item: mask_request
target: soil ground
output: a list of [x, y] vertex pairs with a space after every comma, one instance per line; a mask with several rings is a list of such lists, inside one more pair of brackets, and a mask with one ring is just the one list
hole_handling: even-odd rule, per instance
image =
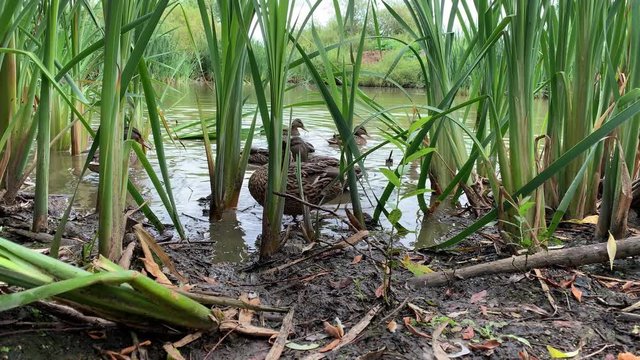
[[[394, 249], [387, 260], [382, 250], [386, 247], [392, 235], [384, 231], [372, 231], [369, 237], [355, 246], [304, 261], [276, 273], [265, 275], [264, 271], [302, 257], [301, 251], [307, 245], [296, 231], [291, 232], [282, 252], [270, 263], [257, 269], [247, 270], [251, 262], [240, 264], [214, 264], [210, 243], [193, 240], [188, 244], [171, 241], [161, 243], [180, 271], [199, 290], [235, 298], [248, 293], [258, 295], [262, 304], [294, 308], [294, 333], [288, 339], [297, 344], [318, 344], [321, 348], [332, 341], [323, 330], [325, 321], [334, 324], [337, 317], [348, 333], [376, 305], [382, 308], [354, 341], [335, 352], [325, 353], [329, 359], [434, 359], [431, 336], [442, 323], [448, 323], [437, 340], [452, 358], [471, 359], [549, 359], [548, 345], [566, 352], [580, 349], [580, 358], [613, 359], [621, 352], [640, 354], [640, 313], [625, 314], [619, 310], [640, 301], [640, 263], [634, 258], [615, 260], [613, 272], [608, 264], [583, 266], [577, 269], [562, 268], [542, 269], [542, 280], [532, 272], [478, 277], [434, 288], [412, 289], [405, 286], [405, 281], [413, 276], [402, 263], [405, 256], [434, 270], [456, 268], [497, 259], [494, 243], [488, 239], [498, 238], [495, 229], [485, 229], [451, 250], [435, 252]], [[36, 305], [0, 313], [0, 359], [86, 359], [109, 358], [105, 350], [119, 351], [138, 341], [152, 341], [137, 358], [159, 359], [167, 357], [161, 345], [181, 339], [185, 334], [153, 333], [118, 327], [100, 328], [55, 317]], [[262, 359], [272, 347], [268, 340], [232, 334], [210, 333], [178, 350], [187, 359]], [[4, 231], [0, 235], [33, 248], [43, 248], [48, 245], [12, 230], [28, 227], [31, 212], [29, 198], [24, 198], [20, 206], [0, 209]], [[80, 240], [88, 242], [95, 231], [96, 215], [74, 214], [65, 234], [67, 249], [62, 258], [77, 264], [80, 252]], [[592, 243], [593, 225], [564, 224], [557, 235], [568, 246]], [[284, 314], [264, 313], [255, 315], [254, 324], [274, 329], [280, 328]], [[332, 243], [348, 237], [353, 233], [336, 228], [321, 239], [323, 243]], [[283, 359], [301, 359], [319, 349], [302, 351], [285, 348]], [[391, 288], [386, 299], [379, 295], [384, 276], [386, 263], [391, 275]], [[440, 220], [468, 224], [474, 220], [467, 212], [458, 216], [447, 216]], [[53, 199], [51, 218], [58, 218], [65, 204], [64, 199]], [[548, 285], [557, 310], [553, 309], [541, 282]], [[398, 325], [394, 333], [389, 330], [391, 320]]]

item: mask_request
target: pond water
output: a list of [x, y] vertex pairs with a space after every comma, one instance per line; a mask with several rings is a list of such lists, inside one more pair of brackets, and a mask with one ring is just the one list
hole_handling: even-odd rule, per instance
[[[175, 142], [165, 139], [165, 148], [171, 181], [179, 213], [189, 236], [194, 239], [211, 240], [215, 251], [215, 261], [240, 261], [255, 248], [255, 241], [261, 230], [262, 209], [249, 194], [246, 184], [254, 168], [248, 167], [237, 211], [222, 221], [209, 224], [201, 206], [197, 200], [210, 194], [207, 164], [202, 141], [194, 140]], [[205, 117], [214, 116], [214, 94], [208, 87], [194, 84], [176, 92], [169, 93], [164, 104], [173, 104], [163, 110], [171, 127], [199, 119], [198, 101]], [[329, 113], [324, 105], [291, 107], [286, 113], [302, 119], [308, 131], [300, 135], [315, 146], [316, 154], [340, 157], [339, 147], [329, 145], [327, 141], [335, 132], [335, 126]], [[412, 232], [399, 238], [403, 245], [421, 247], [431, 244], [449, 231], [453, 225], [440, 223], [429, 218], [428, 229], [422, 229], [423, 218], [415, 198], [407, 198], [398, 203], [403, 215], [400, 223]], [[361, 191], [362, 204], [367, 213], [372, 213], [375, 206], [375, 197], [381, 194], [388, 181], [377, 169], [385, 166], [385, 162], [393, 149], [392, 158], [397, 165], [402, 156], [401, 151], [388, 143], [366, 158], [367, 178]], [[397, 89], [369, 88], [364, 91], [385, 108], [394, 108], [393, 117], [402, 126], [409, 126], [412, 104], [425, 105], [426, 99], [423, 89], [409, 89], [403, 92]], [[72, 194], [77, 183], [77, 177], [85, 159], [81, 157], [71, 157], [66, 153], [57, 153], [51, 155], [50, 190], [52, 194]], [[163, 222], [171, 222], [143, 169], [134, 166], [131, 171], [132, 178]], [[88, 172], [80, 183], [75, 205], [76, 209], [91, 211], [95, 206], [98, 183], [98, 174]], [[286, 101], [290, 104], [320, 100], [320, 95], [311, 88], [297, 88], [288, 92]], [[387, 127], [381, 122], [373, 119], [366, 126], [370, 136], [362, 152], [384, 142], [382, 132]], [[412, 191], [420, 175], [418, 165], [410, 165], [409, 170], [403, 178], [402, 192]], [[542, 121], [546, 115], [546, 103], [539, 101], [537, 105], [538, 121]], [[257, 132], [252, 146], [266, 147], [266, 138]], [[155, 155], [152, 149], [148, 154], [151, 162], [157, 170]], [[368, 112], [362, 111], [357, 123], [368, 117]], [[470, 122], [476, 115], [472, 109], [467, 116]], [[348, 202], [348, 195], [332, 202]], [[245, 109], [254, 110], [250, 100]], [[244, 120], [249, 127], [251, 117]], [[456, 115], [460, 118], [464, 116], [462, 112]], [[292, 220], [285, 216], [285, 222]]]

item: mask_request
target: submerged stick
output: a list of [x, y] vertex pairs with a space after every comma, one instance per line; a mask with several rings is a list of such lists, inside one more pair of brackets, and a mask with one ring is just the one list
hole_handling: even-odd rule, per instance
[[[607, 242], [583, 246], [549, 251], [544, 251], [531, 255], [516, 256], [487, 263], [475, 265], [459, 269], [441, 271], [428, 274], [408, 280], [407, 285], [414, 287], [430, 287], [443, 285], [456, 280], [462, 280], [485, 275], [528, 271], [535, 268], [544, 268], [552, 266], [564, 266], [575, 267], [588, 264], [599, 263], [608, 261]], [[640, 237], [631, 237], [626, 239], [616, 241], [617, 245], [616, 258], [622, 258], [640, 255]]]

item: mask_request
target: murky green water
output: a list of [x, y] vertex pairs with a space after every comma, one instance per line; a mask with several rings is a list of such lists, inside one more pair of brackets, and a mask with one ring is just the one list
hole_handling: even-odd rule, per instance
[[[179, 213], [183, 216], [187, 232], [194, 238], [214, 241], [215, 256], [218, 261], [240, 261], [254, 248], [256, 238], [260, 234], [262, 209], [249, 194], [246, 184], [253, 168], [248, 169], [235, 218], [227, 219], [219, 223], [209, 224], [197, 200], [210, 194], [207, 165], [202, 141], [185, 141], [173, 143], [166, 141], [166, 152], [170, 176]], [[175, 104], [165, 110], [165, 115], [171, 126], [198, 119], [197, 98], [205, 116], [213, 116], [214, 100], [212, 91], [205, 86], [193, 85], [167, 97], [165, 104]], [[324, 104], [292, 108], [292, 116], [301, 118], [309, 131], [300, 136], [315, 145], [317, 155], [339, 156], [339, 148], [328, 144], [326, 140], [334, 134], [335, 126]], [[399, 207], [403, 214], [400, 224], [413, 231], [400, 239], [406, 246], [420, 246], [432, 242], [448, 230], [448, 225], [431, 223], [422, 229], [423, 217], [414, 197], [400, 201]], [[402, 156], [401, 152], [389, 143], [366, 158], [367, 178], [361, 191], [363, 207], [369, 212], [373, 212], [375, 195], [380, 195], [386, 183], [386, 179], [377, 169], [385, 166], [385, 161], [393, 149], [394, 164], [398, 164]], [[393, 116], [400, 125], [409, 125], [412, 104], [425, 104], [426, 100], [423, 90], [409, 90], [402, 92], [396, 89], [365, 89], [369, 95], [386, 108], [393, 108]], [[67, 154], [51, 154], [51, 194], [71, 194], [74, 190], [78, 175], [84, 161], [81, 157], [72, 158]], [[95, 205], [98, 181], [98, 174], [88, 173], [80, 183], [76, 203], [76, 208], [90, 211]], [[133, 167], [132, 177], [154, 209], [165, 223], [171, 222], [163, 209], [160, 199], [154, 194], [151, 183], [142, 169]], [[321, 100], [320, 95], [312, 89], [297, 88], [287, 94], [288, 104]], [[384, 142], [382, 132], [386, 126], [374, 119], [367, 126], [370, 137], [363, 151]], [[419, 169], [412, 164], [403, 179], [403, 191], [411, 191], [417, 182]], [[546, 114], [546, 104], [539, 101], [537, 111], [540, 123]], [[254, 146], [266, 148], [266, 139], [258, 134], [254, 140]], [[153, 165], [158, 169], [154, 154], [151, 150], [148, 155]], [[358, 122], [364, 121], [369, 115], [362, 110]], [[469, 122], [476, 116], [471, 110], [468, 115]], [[253, 104], [247, 104], [247, 110], [253, 109]], [[348, 202], [348, 196], [339, 200]], [[249, 118], [245, 120], [247, 127], [250, 122]]]

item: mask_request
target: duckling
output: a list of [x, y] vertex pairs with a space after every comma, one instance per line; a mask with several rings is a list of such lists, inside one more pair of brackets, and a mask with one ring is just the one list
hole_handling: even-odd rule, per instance
[[[130, 139], [138, 143], [142, 146], [144, 152], [146, 152], [146, 149], [151, 149], [146, 143], [143, 136], [139, 130], [135, 127], [131, 127], [131, 132], [128, 125], [125, 125], [124, 132], [123, 141]], [[99, 148], [94, 154], [93, 158], [88, 167], [92, 171], [98, 173], [100, 165], [99, 164]], [[135, 153], [131, 153], [130, 163], [134, 163], [137, 158]]]
[[[321, 156], [311, 157], [307, 162], [301, 163], [301, 173], [302, 183], [305, 199], [307, 202], [318, 205], [322, 203], [327, 202], [337, 197], [343, 193], [344, 183], [338, 177], [340, 174], [340, 161], [336, 158]], [[251, 176], [248, 183], [249, 191], [253, 198], [262, 206], [264, 206], [268, 179], [268, 166], [264, 165], [256, 170]], [[296, 164], [293, 162], [289, 165], [286, 189], [286, 193], [300, 198], [300, 194], [296, 174]], [[294, 216], [303, 214], [303, 204], [289, 198], [285, 199], [284, 214]], [[357, 172], [359, 175], [359, 168]]]
[[[367, 141], [364, 136], [368, 136], [368, 133], [364, 127], [364, 126], [360, 125], [355, 128], [354, 135], [354, 140], [358, 146], [366, 145]], [[334, 134], [332, 138], [328, 139], [327, 140], [329, 144], [334, 145], [342, 145], [342, 141], [339, 134]]]

